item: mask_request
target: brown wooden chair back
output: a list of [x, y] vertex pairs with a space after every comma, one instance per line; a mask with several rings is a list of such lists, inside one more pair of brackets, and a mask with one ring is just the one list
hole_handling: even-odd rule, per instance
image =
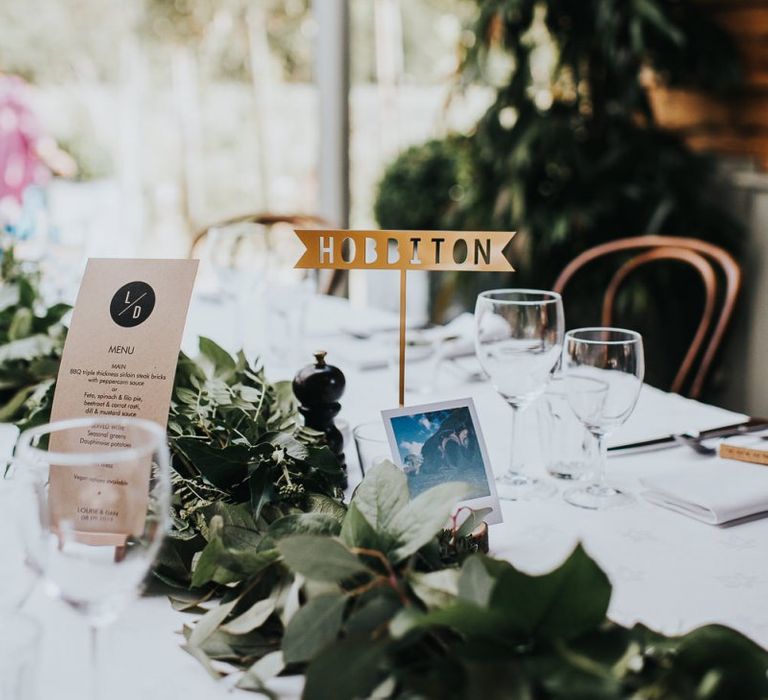
[[[604, 294], [601, 323], [610, 326], [615, 302], [620, 287], [633, 272], [648, 264], [665, 260], [677, 260], [690, 266], [699, 274], [704, 290], [705, 298], [700, 320], [691, 343], [671, 386], [672, 391], [681, 392], [692, 375], [693, 379], [688, 395], [695, 398], [700, 396], [707, 376], [734, 311], [741, 283], [741, 270], [734, 258], [725, 250], [713, 244], [693, 238], [651, 235], [616, 240], [596, 246], [580, 254], [565, 267], [554, 284], [554, 290], [561, 293], [577, 272], [596, 259], [630, 250], [645, 250], [622, 264], [612, 277]], [[719, 277], [724, 281], [723, 293], [719, 294]], [[700, 361], [694, 373], [696, 361], [700, 356]]]
[[[318, 216], [300, 214], [296, 215], [263, 213], [252, 213], [232, 217], [210, 224], [196, 231], [189, 249], [188, 257], [192, 258], [197, 256], [199, 249], [211, 230], [241, 224], [254, 224], [263, 228], [268, 233], [276, 226], [283, 224], [296, 228], [319, 229], [327, 229], [331, 226], [327, 221]], [[341, 293], [344, 286], [345, 270], [333, 270], [325, 275], [320, 274], [318, 282], [318, 289], [320, 293], [332, 295]]]

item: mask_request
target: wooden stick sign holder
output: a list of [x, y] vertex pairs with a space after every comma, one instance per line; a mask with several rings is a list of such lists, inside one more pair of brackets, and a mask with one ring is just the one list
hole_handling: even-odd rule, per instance
[[399, 385], [399, 405], [404, 407], [405, 385], [405, 373], [407, 278], [407, 270], [480, 271], [515, 271], [503, 251], [515, 234], [511, 232], [407, 231], [295, 229], [296, 233], [306, 249], [294, 268], [303, 269], [371, 269], [400, 271]]

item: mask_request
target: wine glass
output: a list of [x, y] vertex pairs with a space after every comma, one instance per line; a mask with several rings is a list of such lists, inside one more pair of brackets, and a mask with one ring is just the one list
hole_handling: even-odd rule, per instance
[[475, 312], [475, 340], [477, 359], [496, 390], [512, 408], [512, 456], [509, 470], [497, 479], [497, 491], [500, 498], [510, 500], [551, 497], [557, 491], [554, 486], [526, 474], [520, 458], [521, 437], [519, 429], [519, 414], [534, 402], [545, 390], [561, 356], [564, 329], [564, 316], [561, 297], [558, 293], [532, 289], [502, 289], [483, 292], [478, 296]]
[[35, 676], [41, 629], [38, 623], [18, 611], [34, 587], [35, 576], [26, 564], [25, 531], [21, 526], [24, 516], [23, 485], [13, 478], [12, 470], [7, 470], [5, 464], [0, 463], [0, 520], [2, 524], [3, 540], [0, 553], [0, 700], [31, 700], [35, 695]]
[[85, 618], [91, 628], [92, 696], [98, 698], [98, 629], [112, 622], [126, 605], [138, 595], [169, 525], [170, 492], [169, 457], [165, 433], [158, 424], [140, 419], [99, 416], [57, 422], [30, 429], [19, 436], [14, 461], [17, 478], [28, 485], [25, 491], [28, 507], [21, 509], [28, 516], [22, 522], [28, 563], [44, 581], [49, 594], [63, 601]]
[[567, 332], [563, 354], [563, 367], [569, 404], [576, 415], [596, 439], [598, 451], [595, 483], [569, 490], [564, 495], [566, 501], [574, 505], [590, 509], [601, 509], [623, 505], [632, 502], [632, 496], [606, 483], [605, 477], [606, 461], [606, 436], [624, 423], [634, 410], [642, 385], [644, 373], [644, 355], [642, 337], [635, 331], [613, 328], [578, 328]]

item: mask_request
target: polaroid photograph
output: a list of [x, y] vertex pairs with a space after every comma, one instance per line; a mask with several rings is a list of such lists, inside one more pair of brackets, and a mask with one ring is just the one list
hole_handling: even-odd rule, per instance
[[487, 507], [494, 508], [485, 520], [490, 524], [500, 523], [502, 519], [494, 478], [472, 399], [468, 398], [381, 411], [394, 462], [406, 473], [411, 498], [438, 484], [456, 481], [468, 483], [472, 490], [469, 497], [459, 505], [476, 509]]

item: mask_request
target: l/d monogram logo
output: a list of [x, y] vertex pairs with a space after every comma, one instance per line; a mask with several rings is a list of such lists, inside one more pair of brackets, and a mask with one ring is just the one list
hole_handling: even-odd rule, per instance
[[110, 314], [112, 319], [117, 325], [128, 328], [137, 326], [145, 321], [151, 314], [154, 308], [156, 300], [154, 289], [144, 281], [135, 281], [126, 284], [119, 288], [112, 298], [110, 305]]

